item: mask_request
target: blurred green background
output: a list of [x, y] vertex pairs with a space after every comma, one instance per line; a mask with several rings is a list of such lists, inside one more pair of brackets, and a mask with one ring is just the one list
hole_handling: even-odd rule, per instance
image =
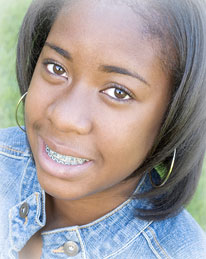
[[[17, 102], [20, 96], [15, 76], [15, 56], [18, 33], [19, 28], [26, 10], [30, 4], [31, 0], [8, 0], [6, 1], [0, 0], [0, 66], [0, 128], [12, 126], [16, 126], [14, 113]], [[203, 171], [198, 188], [195, 195], [192, 200], [188, 207], [188, 210], [199, 223], [206, 232], [206, 165], [205, 161]]]

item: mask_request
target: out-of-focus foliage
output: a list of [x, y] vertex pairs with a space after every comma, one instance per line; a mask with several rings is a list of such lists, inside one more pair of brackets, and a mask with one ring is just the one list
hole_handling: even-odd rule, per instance
[[14, 114], [17, 101], [19, 97], [19, 92], [16, 80], [15, 73], [15, 65], [16, 47], [19, 28], [26, 10], [30, 4], [31, 0], [8, 0], [6, 1], [0, 0], [0, 55], [0, 127], [4, 127], [16, 125], [15, 124]]

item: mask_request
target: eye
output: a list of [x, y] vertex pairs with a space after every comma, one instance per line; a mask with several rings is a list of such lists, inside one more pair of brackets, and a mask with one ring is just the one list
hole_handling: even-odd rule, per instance
[[46, 64], [45, 62], [46, 69], [52, 74], [58, 76], [63, 77], [67, 79], [68, 79], [67, 73], [63, 67], [57, 64], [53, 63], [51, 63], [47, 62]]
[[116, 100], [121, 101], [125, 101], [130, 100], [132, 99], [131, 95], [132, 95], [129, 90], [123, 89], [123, 88], [119, 86], [114, 86], [116, 87], [112, 87], [107, 89], [103, 91], [102, 92]]

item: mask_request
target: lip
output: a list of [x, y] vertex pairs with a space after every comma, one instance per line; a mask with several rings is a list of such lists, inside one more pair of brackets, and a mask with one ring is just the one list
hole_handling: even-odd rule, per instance
[[81, 153], [79, 151], [77, 152], [74, 150], [69, 148], [63, 144], [59, 142], [51, 140], [51, 139], [46, 138], [42, 138], [40, 137], [43, 142], [52, 150], [62, 155], [75, 157], [78, 158], [85, 159], [90, 161], [92, 160], [91, 157]]
[[[68, 180], [75, 180], [75, 178], [83, 177], [85, 175], [89, 174], [90, 168], [94, 165], [94, 161], [89, 158], [88, 158], [81, 154], [77, 154], [76, 152], [72, 151], [67, 148], [63, 146], [60, 146], [59, 145], [47, 140], [46, 141], [44, 140], [40, 137], [38, 137], [38, 153], [37, 151], [38, 161], [40, 166], [43, 171], [48, 174], [55, 177]], [[66, 165], [58, 163], [50, 158], [47, 153], [46, 150], [46, 145], [47, 145], [53, 150], [58, 153], [69, 156], [81, 158], [89, 160], [89, 161], [81, 165]], [[61, 147], [61, 153], [60, 151], [60, 147]]]

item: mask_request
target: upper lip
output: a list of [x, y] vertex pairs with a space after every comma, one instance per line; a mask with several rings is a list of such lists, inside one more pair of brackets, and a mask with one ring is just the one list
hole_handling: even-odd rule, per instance
[[75, 157], [78, 158], [89, 160], [91, 161], [92, 160], [90, 156], [84, 154], [79, 150], [78, 151], [74, 149], [64, 145], [58, 141], [59, 142], [52, 140], [48, 138], [42, 138], [43, 141], [51, 150], [56, 152], [62, 155]]

